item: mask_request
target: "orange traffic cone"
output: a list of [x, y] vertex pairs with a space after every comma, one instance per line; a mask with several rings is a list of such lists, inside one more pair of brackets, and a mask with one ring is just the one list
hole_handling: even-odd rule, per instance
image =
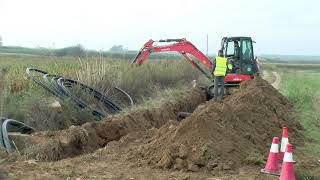
[[279, 148], [279, 139], [278, 137], [274, 137], [272, 143], [269, 154], [267, 162], [265, 168], [260, 171], [263, 173], [275, 175], [279, 175], [279, 166], [278, 162]]
[[283, 127], [282, 136], [281, 142], [280, 153], [280, 161], [284, 160], [283, 159], [286, 147], [286, 146], [289, 142], [288, 137], [288, 131], [287, 127]]
[[292, 151], [292, 146], [291, 144], [287, 144], [283, 160], [281, 172], [280, 179], [278, 180], [295, 180], [295, 177], [293, 163], [294, 165]]

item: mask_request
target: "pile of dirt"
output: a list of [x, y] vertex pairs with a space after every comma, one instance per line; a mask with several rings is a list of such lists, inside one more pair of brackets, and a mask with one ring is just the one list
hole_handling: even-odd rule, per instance
[[73, 126], [68, 129], [54, 132], [41, 132], [33, 135], [32, 140], [38, 144], [22, 150], [24, 157], [28, 159], [32, 158], [40, 160], [58, 160], [79, 155], [84, 153], [88, 153], [105, 146], [107, 144], [111, 141], [116, 141], [131, 132], [144, 131], [153, 128], [158, 128], [160, 127], [170, 120], [175, 120], [179, 111], [183, 111], [192, 112], [200, 104], [206, 101], [206, 95], [203, 90], [195, 88], [188, 91], [181, 97], [177, 97], [176, 99], [165, 100], [159, 107], [137, 109], [110, 117], [100, 122], [93, 122], [87, 123], [81, 126]]
[[302, 143], [302, 126], [295, 119], [292, 112], [293, 105], [283, 96], [267, 82], [259, 77], [257, 77], [253, 80], [242, 83], [240, 88], [221, 102], [209, 101], [201, 105], [194, 111], [192, 115], [185, 119], [180, 123], [172, 121], [161, 127], [147, 143], [133, 150], [128, 154], [128, 159], [135, 162], [143, 162], [154, 167], [167, 168], [179, 170], [200, 171], [208, 171], [214, 174], [227, 172], [231, 173], [238, 170], [241, 165], [257, 165], [262, 163], [269, 150], [270, 144], [273, 136], [281, 136], [282, 127], [287, 126], [289, 130], [290, 141], [295, 147], [298, 143]]

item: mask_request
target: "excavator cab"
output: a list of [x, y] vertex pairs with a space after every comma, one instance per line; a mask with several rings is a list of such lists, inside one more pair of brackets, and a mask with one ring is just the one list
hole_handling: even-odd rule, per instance
[[253, 45], [254, 41], [252, 41], [251, 37], [225, 37], [222, 39], [221, 46], [221, 50], [223, 50], [224, 56], [232, 63], [233, 67], [232, 71], [228, 73], [236, 74], [251, 75], [252, 75], [257, 72], [256, 61], [254, 57], [253, 49]]

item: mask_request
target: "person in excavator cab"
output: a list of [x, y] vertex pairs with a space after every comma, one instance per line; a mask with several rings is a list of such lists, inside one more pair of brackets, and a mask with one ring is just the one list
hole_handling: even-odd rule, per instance
[[234, 41], [234, 58], [236, 59], [240, 59], [240, 47], [238, 41]]
[[214, 77], [214, 100], [222, 101], [224, 94], [224, 87], [225, 83], [224, 82], [224, 78], [226, 75], [228, 69], [232, 70], [232, 64], [228, 62], [227, 58], [223, 57], [223, 51], [221, 50], [218, 51], [218, 56], [214, 59], [212, 73]]
[[233, 73], [237, 73], [237, 70], [239, 70], [240, 62], [240, 47], [238, 41], [234, 41], [234, 55], [231, 59], [231, 62], [233, 66], [233, 68], [231, 72]]

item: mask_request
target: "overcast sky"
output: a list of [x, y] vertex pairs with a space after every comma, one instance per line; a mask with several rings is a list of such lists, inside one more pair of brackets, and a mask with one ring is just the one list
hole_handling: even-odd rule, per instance
[[4, 45], [14, 45], [32, 47], [38, 46], [59, 48], [77, 44], [81, 44], [90, 49], [105, 50], [116, 44], [121, 44], [132, 50], [138, 50], [144, 42], [151, 38], [155, 40], [165, 38], [180, 38], [185, 37], [192, 42], [205, 53], [206, 41], [206, 34], [209, 34], [209, 53], [215, 53], [220, 45], [220, 41], [223, 36], [232, 36], [236, 35], [251, 36], [256, 41], [255, 48], [258, 53], [320, 55], [320, 1], [316, 0], [209, 0], [116, 0], [112, 1], [104, 0], [0, 0], [0, 36], [2, 36]]

